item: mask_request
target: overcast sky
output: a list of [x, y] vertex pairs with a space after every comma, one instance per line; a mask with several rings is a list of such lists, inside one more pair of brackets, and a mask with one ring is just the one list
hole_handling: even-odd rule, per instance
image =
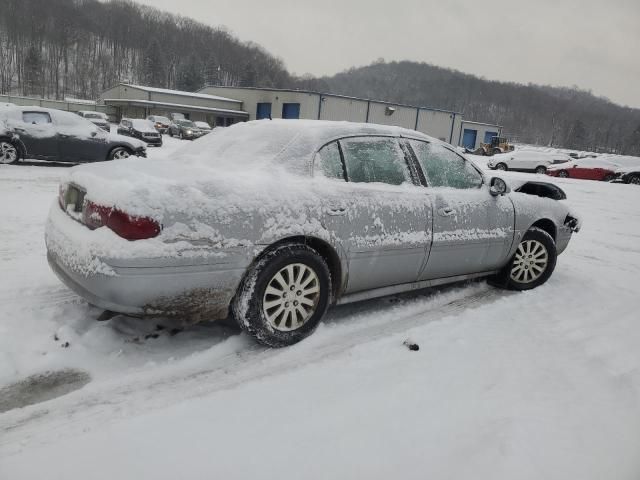
[[640, 108], [640, 0], [315, 0], [137, 0], [143, 3], [186, 16], [213, 26], [224, 26], [242, 40], [255, 41], [283, 60], [290, 71], [297, 74], [330, 75], [351, 67], [366, 65], [377, 59], [423, 61], [496, 80], [569, 86], [577, 85], [622, 104]]

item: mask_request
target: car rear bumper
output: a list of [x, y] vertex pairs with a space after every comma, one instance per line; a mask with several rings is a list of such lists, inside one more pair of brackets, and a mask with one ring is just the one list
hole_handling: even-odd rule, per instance
[[[122, 251], [134, 243], [118, 238], [114, 239], [111, 231], [91, 230], [73, 219], [55, 205], [51, 209], [46, 231], [47, 258], [52, 269], [62, 282], [90, 303], [103, 309], [135, 316], [179, 316], [197, 320], [215, 320], [227, 317], [230, 303], [250, 262], [247, 251], [238, 251], [225, 254], [219, 252], [205, 252], [199, 257], [177, 254], [170, 257], [153, 257], [149, 254], [126, 258], [113, 258], [109, 256], [109, 251]], [[144, 241], [135, 241], [137, 247]], [[149, 251], [157, 250], [156, 246]]]

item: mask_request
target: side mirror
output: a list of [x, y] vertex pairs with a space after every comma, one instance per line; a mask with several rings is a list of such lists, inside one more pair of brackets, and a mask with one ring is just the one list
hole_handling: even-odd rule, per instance
[[501, 178], [497, 177], [493, 177], [490, 181], [490, 187], [489, 191], [492, 196], [496, 196], [503, 195], [510, 192], [509, 188], [505, 181]]

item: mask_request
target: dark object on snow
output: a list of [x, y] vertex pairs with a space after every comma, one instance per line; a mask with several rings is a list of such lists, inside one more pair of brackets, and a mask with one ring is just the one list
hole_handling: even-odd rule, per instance
[[70, 344], [68, 341], [61, 344], [62, 349], [63, 348], [67, 348], [71, 345]]
[[107, 310], [105, 310], [98, 316], [97, 321], [107, 321], [114, 317], [118, 315], [118, 313]]
[[402, 343], [411, 351], [418, 351], [419, 349], [419, 345], [408, 340], [406, 340]]

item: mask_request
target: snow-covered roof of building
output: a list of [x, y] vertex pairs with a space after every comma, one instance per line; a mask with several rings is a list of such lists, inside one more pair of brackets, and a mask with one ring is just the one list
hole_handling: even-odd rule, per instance
[[242, 117], [247, 117], [249, 116], [248, 112], [242, 110], [224, 109], [212, 107], [199, 106], [187, 104], [179, 104], [168, 102], [162, 102], [136, 99], [116, 98], [105, 98], [104, 100], [105, 104], [122, 104], [124, 103], [132, 105], [151, 106], [157, 106], [181, 109], [220, 113], [235, 115]]
[[224, 97], [211, 95], [207, 94], [190, 92], [175, 90], [160, 88], [144, 86], [132, 84], [122, 83], [121, 85], [145, 91], [155, 93], [170, 94], [203, 99], [225, 101], [239, 103], [243, 103], [239, 100]]

